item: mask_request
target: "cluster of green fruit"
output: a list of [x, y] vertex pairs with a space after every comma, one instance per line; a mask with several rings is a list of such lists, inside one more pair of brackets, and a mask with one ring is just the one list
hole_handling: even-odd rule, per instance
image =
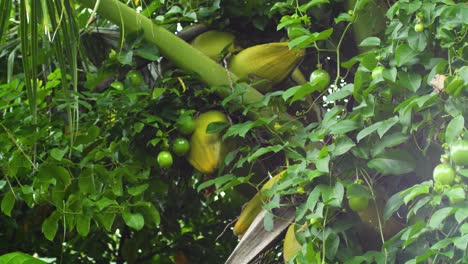
[[[172, 141], [171, 149], [174, 154], [181, 157], [186, 155], [190, 150], [190, 143], [188, 139], [184, 137], [189, 135], [193, 133], [195, 129], [195, 122], [191, 115], [183, 115], [176, 121], [176, 127], [178, 132], [183, 135], [178, 137]], [[157, 156], [157, 161], [158, 165], [162, 168], [168, 168], [172, 166], [173, 162], [173, 157], [170, 151], [166, 150], [162, 150], [164, 151], [159, 152]]]
[[468, 140], [459, 140], [452, 143], [449, 147], [449, 155], [451, 164], [447, 163], [442, 163], [436, 166], [433, 171], [433, 180], [436, 185], [450, 185], [455, 181], [456, 172], [454, 166], [460, 167], [463, 166], [468, 166]]

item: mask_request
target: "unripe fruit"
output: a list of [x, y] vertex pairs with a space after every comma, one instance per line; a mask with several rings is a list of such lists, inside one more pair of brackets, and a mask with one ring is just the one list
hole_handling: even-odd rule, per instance
[[468, 164], [468, 141], [464, 140], [459, 140], [455, 142], [450, 146], [450, 156], [451, 160], [455, 165], [462, 166], [467, 166]]
[[450, 185], [453, 181], [455, 177], [455, 172], [453, 168], [448, 164], [438, 164], [434, 169], [433, 174], [433, 178], [435, 182], [444, 185]]
[[424, 31], [424, 24], [422, 23], [417, 23], [414, 28], [415, 31], [419, 33]]
[[382, 76], [383, 70], [385, 70], [385, 67], [383, 66], [378, 66], [376, 67], [372, 70], [372, 74], [371, 75], [373, 80], [374, 80]]
[[160, 167], [164, 168], [168, 168], [172, 165], [173, 161], [172, 155], [167, 151], [162, 151], [158, 154], [157, 159], [157, 161]]
[[178, 156], [182, 156], [186, 154], [187, 154], [190, 149], [190, 144], [188, 140], [184, 138], [178, 138], [176, 139], [175, 139], [172, 145], [172, 149], [174, 153]]
[[355, 197], [348, 199], [348, 202], [350, 209], [356, 212], [359, 212], [364, 210], [368, 208], [369, 199], [366, 197]]

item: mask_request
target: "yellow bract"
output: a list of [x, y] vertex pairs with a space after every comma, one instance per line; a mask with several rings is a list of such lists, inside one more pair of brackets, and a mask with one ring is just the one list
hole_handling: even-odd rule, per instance
[[[289, 49], [288, 42], [273, 42], [275, 43], [270, 43], [253, 46], [243, 50], [234, 56], [229, 64], [229, 70], [241, 79], [245, 79], [251, 77], [268, 80], [273, 86], [286, 78], [295, 68], [305, 54], [304, 50], [293, 49]], [[255, 87], [263, 92], [266, 92], [270, 86], [268, 87]]]
[[284, 262], [286, 263], [296, 256], [297, 254], [302, 248], [301, 244], [297, 241], [295, 234], [295, 227], [294, 229], [295, 223], [291, 224], [287, 230], [284, 240], [283, 245], [283, 254]]
[[223, 52], [226, 51], [232, 52], [234, 49], [234, 42], [235, 36], [232, 34], [227, 32], [223, 32], [212, 30], [203, 33], [197, 36], [192, 42], [192, 46], [200, 51], [212, 59], [218, 62], [222, 59]]
[[188, 161], [194, 168], [203, 173], [208, 174], [213, 173], [218, 168], [219, 164], [223, 159], [223, 157], [226, 153], [222, 143], [221, 137], [219, 133], [214, 133], [210, 134], [206, 132], [208, 125], [214, 122], [228, 122], [227, 116], [223, 113], [218, 111], [208, 111], [198, 116], [195, 120], [195, 129], [190, 140], [190, 151], [187, 157]]
[[246, 204], [239, 217], [233, 229], [234, 234], [238, 236], [243, 235], [256, 217], [260, 213], [263, 204], [267, 201], [267, 196], [263, 192], [272, 188], [274, 184], [282, 178], [286, 171], [284, 170], [276, 175], [272, 178], [266, 182], [259, 192]]

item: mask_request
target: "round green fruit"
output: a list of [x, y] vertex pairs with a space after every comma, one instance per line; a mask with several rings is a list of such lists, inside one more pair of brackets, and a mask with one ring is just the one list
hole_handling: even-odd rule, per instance
[[157, 159], [158, 165], [163, 168], [170, 168], [173, 163], [173, 159], [171, 153], [167, 151], [162, 151], [158, 154]]
[[367, 209], [369, 204], [369, 200], [367, 197], [363, 197], [363, 196], [361, 197], [356, 197], [350, 198], [349, 197], [348, 202], [350, 209], [356, 212], [359, 212]]
[[415, 31], [419, 33], [424, 31], [424, 24], [422, 23], [417, 23], [414, 28]]
[[184, 135], [188, 135], [192, 134], [195, 129], [195, 120], [190, 116], [184, 115], [186, 116], [182, 116], [177, 120], [176, 125], [178, 131]]
[[328, 86], [330, 82], [330, 76], [328, 72], [322, 69], [318, 69], [312, 72], [309, 79], [311, 84], [317, 87], [318, 88], [314, 90], [320, 91], [328, 87]]
[[455, 165], [462, 166], [467, 166], [468, 164], [468, 141], [464, 140], [459, 140], [455, 142], [450, 146], [450, 156], [451, 160]]
[[383, 70], [385, 70], [385, 67], [383, 66], [378, 66], [376, 67], [372, 70], [372, 71], [371, 75], [373, 80], [374, 80], [382, 76]]
[[127, 77], [133, 85], [138, 86], [142, 84], [143, 82], [143, 78], [142, 74], [138, 71], [135, 70], [131, 70], [127, 73]]
[[433, 178], [435, 182], [435, 183], [439, 183], [443, 185], [450, 185], [453, 181], [455, 177], [455, 172], [453, 168], [448, 164], [438, 164], [434, 169], [433, 174]]
[[124, 84], [122, 82], [118, 81], [114, 81], [111, 85], [111, 87], [115, 89], [115, 90], [119, 90], [120, 91], [124, 90]]
[[188, 153], [190, 149], [190, 145], [189, 141], [185, 138], [176, 138], [173, 143], [172, 148], [173, 152], [178, 156], [182, 156]]

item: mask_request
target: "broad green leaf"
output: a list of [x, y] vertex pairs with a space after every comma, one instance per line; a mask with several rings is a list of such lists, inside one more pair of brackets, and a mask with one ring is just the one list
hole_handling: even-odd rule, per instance
[[399, 120], [397, 116], [393, 117], [379, 122], [377, 122], [367, 127], [362, 130], [357, 134], [356, 139], [358, 142], [372, 133], [376, 131], [377, 131], [380, 137], [382, 138], [385, 133], [396, 124]]
[[335, 125], [331, 126], [329, 130], [331, 135], [338, 135], [345, 134], [349, 132], [353, 131], [359, 127], [358, 123], [356, 121], [350, 120], [342, 120], [338, 122]]
[[410, 72], [408, 73], [404, 71], [400, 71], [398, 74], [399, 82], [402, 86], [413, 92], [415, 92], [421, 87], [422, 79], [420, 75], [416, 73]]
[[142, 46], [135, 49], [134, 50], [134, 55], [136, 55], [149, 60], [151, 61], [155, 61], [159, 59], [160, 58], [159, 54], [159, 50], [156, 45], [153, 45], [147, 42], [143, 42], [143, 44]]
[[466, 234], [462, 236], [454, 239], [454, 243], [455, 247], [459, 249], [460, 250], [465, 251], [468, 247], [467, 248], [468, 242], [468, 234]]
[[95, 203], [98, 208], [99, 211], [101, 211], [105, 208], [111, 205], [118, 205], [117, 201], [110, 199], [106, 197], [103, 197]]
[[80, 191], [84, 194], [88, 194], [88, 193], [92, 194], [96, 192], [95, 179], [94, 171], [91, 169], [84, 169], [80, 174], [78, 178], [78, 185], [80, 189]]
[[406, 64], [412, 60], [417, 54], [417, 52], [416, 52], [407, 45], [405, 44], [401, 44], [403, 45], [400, 45], [396, 48], [395, 55], [396, 66], [402, 66]]
[[334, 144], [334, 148], [330, 151], [333, 157], [334, 156], [338, 156], [342, 155], [346, 153], [352, 148], [356, 145], [349, 137], [345, 136], [341, 136], [337, 138], [337, 140], [332, 144]]
[[285, 147], [281, 145], [273, 145], [275, 146], [271, 146], [262, 148], [259, 149], [249, 156], [248, 161], [250, 162], [267, 153], [272, 152], [276, 153], [280, 151]]
[[149, 184], [144, 184], [137, 186], [128, 188], [127, 191], [130, 195], [135, 196], [142, 194], [145, 190], [149, 188]]
[[20, 252], [11, 252], [13, 253], [8, 253], [0, 256], [0, 263], [3, 264], [45, 264], [47, 263], [43, 261], [30, 255]]
[[86, 237], [88, 234], [90, 230], [90, 227], [91, 217], [86, 215], [77, 215], [75, 216], [76, 226], [77, 233], [84, 237]]
[[404, 197], [402, 194], [402, 192], [398, 192], [390, 197], [386, 204], [385, 204], [383, 216], [384, 216], [384, 221], [388, 220], [403, 204], [404, 202]]
[[460, 135], [464, 128], [464, 123], [465, 121], [463, 116], [462, 115], [458, 115], [451, 120], [447, 126], [447, 127], [445, 131], [445, 137], [446, 143], [450, 144], [456, 140]]
[[42, 224], [42, 232], [46, 238], [47, 239], [51, 241], [53, 241], [54, 238], [58, 229], [58, 223], [60, 219], [60, 215], [59, 215], [58, 211], [54, 211], [48, 218], [46, 218]]
[[441, 225], [444, 220], [454, 212], [453, 208], [449, 207], [445, 207], [445, 208], [440, 209], [433, 213], [432, 217], [431, 218], [428, 223], [428, 227], [430, 227], [436, 229], [441, 229], [442, 227]]
[[396, 149], [389, 149], [381, 155], [369, 161], [367, 164], [369, 168], [374, 169], [384, 175], [399, 175], [409, 173], [415, 170], [415, 161], [413, 157], [407, 152], [402, 150]]
[[321, 158], [317, 160], [316, 160], [315, 164], [317, 168], [317, 170], [323, 172], [327, 173], [329, 172], [329, 168], [330, 156], [328, 155], [326, 156]]
[[138, 231], [142, 229], [144, 225], [144, 218], [142, 214], [138, 213], [132, 213], [129, 208], [126, 208], [122, 213], [122, 217], [124, 220], [127, 226], [128, 226]]
[[426, 49], [427, 43], [427, 39], [426, 34], [417, 32], [413, 31], [415, 30], [410, 30], [408, 33], [408, 39], [407, 37], [409, 47], [414, 50], [418, 52], [422, 52]]
[[10, 217], [11, 217], [11, 211], [13, 210], [15, 203], [15, 194], [11, 190], [7, 192], [3, 198], [1, 204], [1, 211], [6, 215]]
[[381, 42], [381, 40], [377, 37], [369, 37], [365, 39], [358, 45], [361, 47], [373, 47], [380, 46]]
[[38, 176], [38, 178], [45, 181], [49, 181], [49, 180], [54, 178], [58, 181], [60, 181], [63, 185], [68, 186], [71, 184], [71, 176], [68, 170], [61, 166], [52, 165], [48, 165], [46, 164], [44, 165], [39, 167]]
[[273, 230], [274, 226], [274, 216], [270, 211], [266, 211], [264, 216], [264, 220], [263, 222], [265, 230], [271, 232]]
[[395, 132], [397, 133], [387, 134], [383, 136], [381, 140], [376, 142], [372, 147], [371, 152], [372, 157], [374, 157], [380, 155], [386, 148], [393, 147], [397, 146], [407, 141], [409, 137], [409, 136], [399, 132]]
[[112, 230], [112, 226], [114, 222], [116, 215], [115, 213], [100, 213], [95, 216], [102, 225], [107, 232], [111, 232]]
[[160, 216], [159, 212], [153, 204], [149, 202], [144, 201], [140, 201], [135, 204], [135, 205], [141, 213], [142, 213], [146, 220], [146, 223], [154, 223], [155, 226], [158, 226], [160, 223]]
[[464, 220], [468, 218], [468, 209], [465, 205], [465, 207], [457, 208], [456, 212], [455, 213], [455, 218], [456, 220], [459, 224], [463, 222]]
[[50, 150], [50, 154], [55, 160], [60, 161], [64, 158], [63, 157], [67, 151], [67, 148], [63, 149], [54, 148]]
[[307, 2], [309, 3], [299, 6], [299, 9], [301, 12], [305, 12], [312, 7], [321, 4], [326, 4], [330, 2], [327, 0], [313, 0], [309, 1]]
[[332, 102], [346, 98], [353, 94], [354, 85], [352, 84], [346, 84], [345, 86], [329, 95], [326, 97], [325, 102], [329, 103]]
[[165, 88], [154, 88], [152, 94], [151, 99], [154, 100], [159, 98], [167, 89]]
[[388, 119], [378, 123], [380, 123], [380, 124], [377, 128], [377, 132], [380, 138], [382, 138], [388, 130], [398, 123], [399, 120], [397, 116], [395, 116], [393, 117]]

